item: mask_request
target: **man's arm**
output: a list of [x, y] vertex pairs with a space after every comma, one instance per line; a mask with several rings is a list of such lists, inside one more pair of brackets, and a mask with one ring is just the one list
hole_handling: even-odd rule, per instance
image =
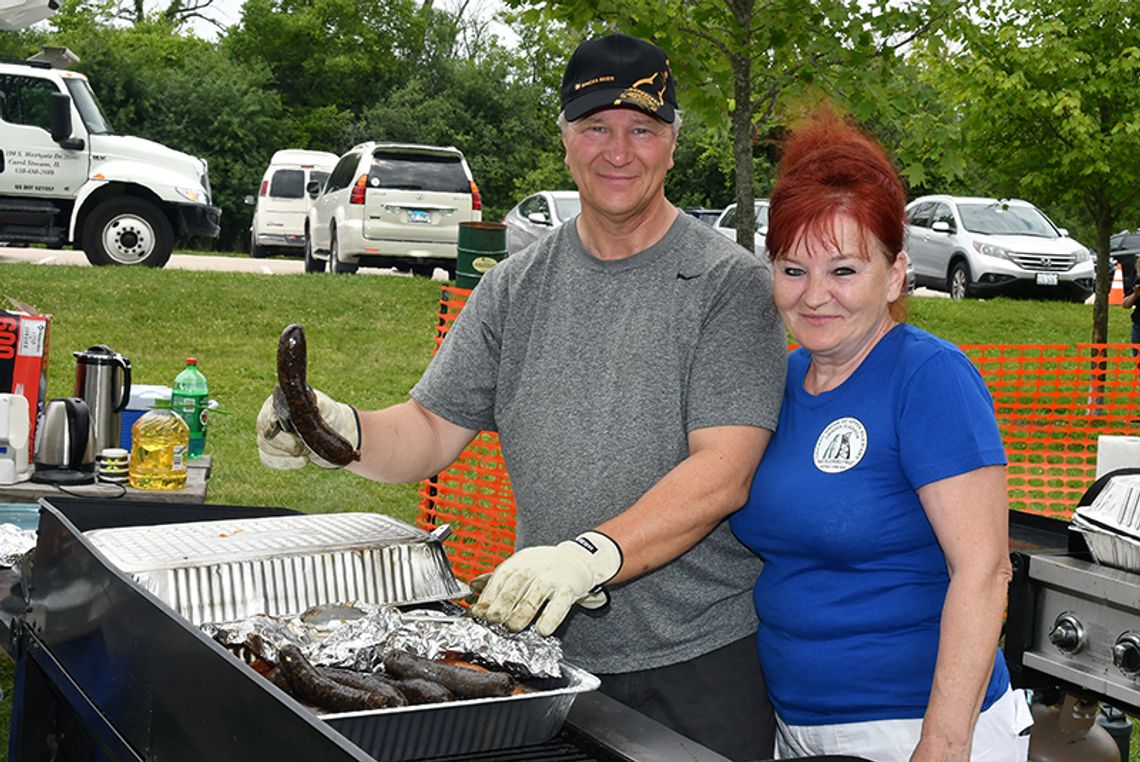
[[362, 412], [358, 414], [361, 444], [361, 459], [349, 465], [347, 470], [377, 481], [395, 483], [415, 482], [434, 475], [453, 463], [477, 432], [447, 421], [413, 399], [381, 410]]
[[595, 528], [558, 545], [523, 548], [501, 564], [486, 582], [472, 614], [519, 631], [533, 620], [540, 636], [552, 634], [575, 603], [593, 609], [606, 601], [601, 585], [627, 581], [662, 566], [690, 549], [746, 501], [751, 480], [772, 432], [753, 426], [723, 426], [699, 429], [688, 435], [690, 454], [625, 511]]
[[[436, 474], [452, 463], [477, 432], [447, 421], [413, 399], [381, 410], [362, 412], [319, 391], [315, 391], [319, 414], [327, 427], [360, 452], [360, 459], [345, 466], [357, 474], [379, 481], [401, 483], [413, 482]], [[308, 448], [298, 435], [278, 418], [272, 395], [264, 402], [257, 421], [258, 446], [261, 460], [272, 469], [301, 469], [311, 462], [325, 468], [336, 468], [335, 464], [326, 462]]]
[[1137, 300], [1140, 295], [1140, 280], [1133, 287], [1133, 289], [1123, 298], [1122, 305], [1125, 308], [1131, 308], [1135, 305]]
[[721, 426], [695, 430], [688, 435], [689, 455], [624, 512], [600, 525], [597, 530], [611, 538], [620, 546], [623, 556], [622, 568], [609, 584], [624, 582], [663, 565], [687, 551], [713, 530], [719, 522], [746, 502], [754, 473], [772, 434], [770, 430], [749, 426]]

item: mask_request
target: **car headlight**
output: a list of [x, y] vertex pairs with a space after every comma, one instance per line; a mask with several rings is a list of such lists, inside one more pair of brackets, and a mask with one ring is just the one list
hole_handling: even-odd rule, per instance
[[1002, 247], [993, 244], [974, 241], [973, 244], [974, 248], [982, 254], [988, 256], [1008, 259], [1012, 261], [1012, 259], [1010, 251]]
[[176, 187], [175, 189], [177, 193], [193, 203], [204, 204], [208, 204], [208, 197], [201, 189], [185, 188]]
[[1080, 247], [1072, 253], [1076, 263], [1082, 263], [1090, 260], [1091, 256], [1089, 250], [1083, 247]]

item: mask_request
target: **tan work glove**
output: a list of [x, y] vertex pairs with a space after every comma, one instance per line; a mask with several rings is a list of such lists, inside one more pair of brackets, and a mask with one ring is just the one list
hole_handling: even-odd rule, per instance
[[610, 537], [595, 531], [590, 531], [555, 546], [538, 546], [520, 550], [506, 560], [491, 574], [472, 580], [471, 587], [477, 590], [482, 588], [478, 601], [471, 609], [471, 614], [492, 623], [501, 623], [515, 632], [522, 629], [538, 616], [534, 629], [545, 637], [556, 630], [574, 604], [593, 609], [605, 604], [609, 598], [601, 586], [615, 576], [623, 565], [621, 548]]
[[[311, 462], [322, 468], [333, 469], [341, 467], [322, 459], [311, 451], [289, 425], [282, 422], [275, 409], [273, 395], [269, 395], [263, 404], [257, 419], [257, 437], [260, 460], [269, 468], [280, 470], [294, 470], [302, 468]], [[319, 390], [313, 390], [317, 399], [320, 416], [328, 426], [350, 443], [359, 448], [360, 434], [357, 416], [353, 407], [336, 401]]]

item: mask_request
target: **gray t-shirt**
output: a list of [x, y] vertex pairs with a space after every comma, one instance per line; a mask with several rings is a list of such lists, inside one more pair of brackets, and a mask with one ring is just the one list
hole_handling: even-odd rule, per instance
[[[726, 425], [748, 425], [775, 430], [785, 379], [787, 341], [771, 297], [771, 277], [768, 265], [691, 217], [681, 213], [660, 242], [630, 258], [612, 261], [597, 260], [582, 247], [573, 219], [521, 253], [504, 260], [483, 277], [411, 396], [441, 417], [469, 429], [498, 431], [517, 506], [517, 547], [556, 544], [623, 512], [688, 455], [687, 433], [695, 429]], [[611, 604], [601, 615], [575, 608], [560, 631], [567, 660], [596, 673], [628, 672], [686, 661], [738, 640], [757, 628], [750, 592], [762, 563], [735, 539], [725, 521], [695, 547], [665, 566], [610, 590]]]

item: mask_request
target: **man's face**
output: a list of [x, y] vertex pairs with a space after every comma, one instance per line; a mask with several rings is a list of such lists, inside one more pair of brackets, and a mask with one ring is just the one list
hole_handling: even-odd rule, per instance
[[658, 200], [664, 200], [664, 179], [667, 171], [673, 167], [674, 135], [671, 125], [639, 110], [627, 108], [613, 108], [596, 112], [570, 123], [563, 132], [563, 141], [566, 151], [565, 161], [578, 187], [583, 205], [616, 223], [635, 218]]

